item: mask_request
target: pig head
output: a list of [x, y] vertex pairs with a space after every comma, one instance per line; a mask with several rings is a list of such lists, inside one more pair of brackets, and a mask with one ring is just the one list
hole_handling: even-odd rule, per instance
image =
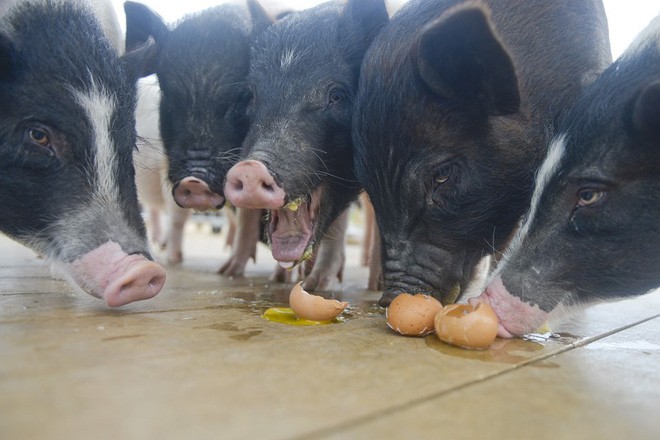
[[590, 86], [567, 116], [550, 148], [537, 176], [530, 209], [520, 230], [515, 237], [483, 294], [476, 301], [489, 301], [500, 318], [500, 337], [518, 336], [534, 330], [547, 319], [560, 318], [559, 312], [576, 303], [583, 304], [643, 294], [660, 285], [660, 112], [660, 18], [656, 18], [627, 51]]
[[383, 0], [353, 0], [346, 3], [328, 2], [307, 10], [291, 13], [275, 23], [257, 38], [252, 48], [249, 81], [253, 93], [248, 113], [251, 125], [243, 145], [245, 160], [235, 165], [228, 173], [225, 193], [232, 204], [239, 207], [268, 209], [270, 214], [268, 232], [274, 258], [284, 267], [291, 267], [310, 255], [313, 247], [352, 200], [356, 198], [360, 188], [354, 172], [350, 129], [354, 95], [358, 80], [361, 60], [370, 42], [388, 18]]
[[581, 92], [610, 62], [607, 25], [602, 4], [593, 0], [538, 2], [515, 0], [472, 2], [441, 0], [412, 0], [401, 8], [371, 44], [364, 60], [356, 102], [353, 127], [357, 174], [372, 200], [381, 234], [385, 292], [379, 304], [386, 306], [399, 292], [429, 293], [444, 302], [452, 302], [467, 287], [481, 258], [504, 249], [529, 203], [534, 173], [543, 156], [547, 142], [562, 115]]
[[249, 47], [251, 39], [270, 23], [270, 19], [256, 1], [248, 0], [248, 8], [231, 4], [221, 5], [187, 17], [170, 30], [157, 14], [139, 3], [126, 2], [127, 30], [126, 44], [128, 51], [148, 44], [149, 50], [138, 66], [142, 75], [157, 74], [161, 90], [160, 113], [160, 131], [169, 162], [168, 177], [173, 186], [172, 193], [176, 203], [185, 208], [218, 209], [225, 204], [223, 186], [227, 171], [239, 159], [240, 147], [248, 127], [245, 110], [250, 94], [245, 81], [249, 65]]
[[40, 1], [17, 5], [0, 20], [0, 207], [0, 230], [12, 238], [34, 249], [52, 261], [82, 289], [114, 306], [152, 297], [160, 291], [165, 281], [165, 271], [151, 260], [136, 195], [132, 157], [135, 141], [134, 109], [136, 76], [117, 55], [118, 50], [107, 41], [95, 16], [77, 2]]

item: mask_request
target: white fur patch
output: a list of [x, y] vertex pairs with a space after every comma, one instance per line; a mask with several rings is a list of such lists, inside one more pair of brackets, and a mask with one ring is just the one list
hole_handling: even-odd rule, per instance
[[566, 134], [561, 134], [554, 139], [551, 143], [544, 161], [537, 173], [536, 180], [529, 210], [525, 221], [516, 233], [496, 270], [491, 275], [491, 279], [498, 275], [506, 265], [507, 261], [519, 250], [527, 235], [537, 213], [539, 208], [540, 200], [550, 180], [555, 174], [564, 154], [566, 145]]
[[96, 196], [105, 200], [118, 200], [117, 170], [116, 169], [117, 161], [114, 144], [110, 135], [112, 116], [115, 111], [116, 105], [115, 98], [100, 88], [93, 84], [92, 89], [89, 93], [75, 91], [77, 101], [85, 111], [93, 129], [93, 138], [92, 143], [96, 147], [95, 164], [97, 176]]
[[295, 50], [290, 48], [285, 50], [282, 56], [280, 61], [282, 70], [286, 70], [293, 62], [296, 56], [295, 51]]

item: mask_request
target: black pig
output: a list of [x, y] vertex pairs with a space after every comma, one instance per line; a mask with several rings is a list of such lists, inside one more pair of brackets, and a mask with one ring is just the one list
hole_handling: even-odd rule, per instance
[[249, 80], [253, 93], [251, 105], [248, 109], [251, 125], [243, 146], [246, 159], [233, 167], [228, 174], [225, 193], [229, 201], [237, 207], [269, 209], [270, 214], [268, 233], [274, 258], [284, 267], [290, 268], [310, 255], [315, 245], [323, 237], [314, 268], [305, 281], [305, 288], [327, 288], [337, 276], [341, 279], [343, 264], [343, 239], [346, 222], [346, 216], [339, 217], [350, 202], [356, 198], [360, 188], [354, 173], [350, 127], [353, 102], [362, 58], [369, 44], [388, 18], [383, 0], [351, 0], [346, 3], [328, 2], [307, 10], [291, 13], [268, 28], [253, 44]]
[[165, 271], [151, 259], [137, 200], [132, 159], [136, 139], [134, 117], [136, 76], [118, 56], [119, 48], [111, 46], [94, 14], [79, 1], [71, 2], [41, 0], [34, 2], [18, 2], [0, 21], [0, 207], [0, 230], [12, 238], [32, 248], [51, 260], [82, 289], [114, 306], [152, 297], [160, 291], [165, 281]]
[[500, 320], [499, 337], [517, 336], [535, 330], [550, 314], [574, 303], [585, 303], [642, 294], [660, 285], [660, 17], [657, 17], [622, 56], [597, 79], [573, 108], [560, 128], [537, 175], [531, 206], [521, 229], [516, 235], [486, 289], [478, 300], [491, 303]]
[[444, 302], [453, 302], [473, 278], [478, 262], [485, 256], [503, 250], [529, 203], [534, 172], [544, 155], [545, 147], [560, 118], [588, 84], [611, 62], [606, 17], [600, 0], [559, 0], [553, 1], [507, 0], [476, 2], [441, 0], [412, 0], [399, 11], [374, 41], [364, 59], [354, 115], [354, 139], [357, 173], [374, 205], [381, 236], [385, 291], [379, 304], [386, 306], [400, 291], [429, 293]]
[[217, 209], [224, 205], [223, 185], [227, 171], [237, 160], [241, 145], [248, 127], [245, 112], [249, 91], [245, 80], [248, 72], [250, 43], [252, 36], [270, 24], [270, 20], [257, 1], [249, 0], [247, 8], [237, 4], [224, 4], [184, 18], [171, 31], [158, 15], [142, 4], [131, 2], [124, 3], [127, 20], [126, 50], [142, 47], [152, 38], [155, 42], [139, 67], [143, 76], [156, 73], [161, 89], [160, 114], [160, 131], [169, 161], [168, 177], [173, 186], [173, 198], [182, 208]]

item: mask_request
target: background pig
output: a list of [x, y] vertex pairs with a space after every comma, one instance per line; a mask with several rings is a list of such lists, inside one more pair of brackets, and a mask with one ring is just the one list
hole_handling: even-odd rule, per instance
[[289, 268], [308, 257], [319, 240], [324, 237], [316, 254], [314, 268], [305, 281], [305, 288], [327, 288], [341, 274], [344, 258], [344, 237], [347, 219], [345, 209], [357, 196], [359, 188], [352, 165], [352, 149], [350, 131], [353, 95], [358, 81], [360, 63], [367, 46], [388, 18], [383, 0], [356, 0], [345, 3], [329, 2], [307, 10], [291, 13], [268, 28], [256, 40], [252, 48], [249, 81], [252, 87], [252, 101], [248, 111], [251, 125], [243, 146], [245, 160], [235, 165], [228, 173], [225, 194], [232, 204], [239, 207], [269, 210], [268, 233], [273, 255], [282, 267]]
[[481, 258], [504, 248], [529, 203], [534, 172], [559, 119], [578, 97], [584, 85], [592, 81], [610, 62], [607, 24], [602, 4], [597, 0], [562, 0], [547, 2], [516, 0], [469, 2], [442, 0], [413, 0], [402, 7], [374, 41], [365, 56], [356, 101], [354, 135], [357, 173], [373, 202], [382, 241], [385, 292], [379, 303], [386, 306], [400, 291], [430, 293], [443, 302], [454, 302], [460, 290], [466, 289]]
[[[144, 46], [152, 38], [155, 42], [139, 67], [143, 75], [156, 74], [162, 91], [160, 105], [160, 132], [168, 160], [168, 173], [174, 199], [182, 208], [219, 209], [225, 204], [223, 186], [227, 171], [239, 158], [240, 148], [249, 124], [244, 114], [250, 93], [245, 81], [249, 65], [249, 46], [253, 37], [270, 24], [270, 18], [256, 1], [248, 0], [247, 7], [237, 4], [224, 4], [184, 18], [170, 30], [160, 17], [144, 5], [131, 2], [125, 2], [127, 21], [126, 45], [129, 50]], [[239, 214], [239, 224], [233, 257], [219, 270], [229, 275], [241, 275], [248, 258], [255, 256], [261, 213], [251, 211]]]
[[40, 0], [33, 2], [17, 2], [0, 20], [0, 207], [0, 230], [52, 260], [79, 286], [92, 295], [104, 299], [109, 306], [117, 306], [152, 297], [160, 291], [165, 281], [165, 271], [151, 260], [136, 195], [132, 154], [135, 144], [135, 76], [118, 57], [118, 48], [111, 45], [104, 35], [99, 22], [110, 23], [114, 16], [97, 21], [90, 8], [85, 8], [82, 1], [70, 2]]
[[632, 45], [586, 92], [573, 108], [560, 128], [537, 175], [531, 207], [520, 230], [516, 235], [487, 287], [479, 300], [491, 303], [500, 320], [499, 337], [509, 337], [535, 330], [559, 306], [642, 294], [660, 285], [660, 16], [651, 23]]
[[[190, 209], [182, 208], [176, 204], [171, 195], [171, 187], [167, 180], [168, 168], [163, 145], [159, 130], [159, 114], [160, 92], [157, 79], [153, 76], [141, 79], [138, 83], [138, 93], [136, 113], [136, 127], [138, 138], [137, 143], [138, 147], [134, 154], [134, 160], [136, 171], [136, 182], [138, 198], [144, 210], [148, 211], [152, 242], [158, 246], [165, 249], [167, 264], [179, 264], [183, 258], [183, 228], [190, 214]], [[165, 214], [166, 224], [163, 230], [161, 214]]]

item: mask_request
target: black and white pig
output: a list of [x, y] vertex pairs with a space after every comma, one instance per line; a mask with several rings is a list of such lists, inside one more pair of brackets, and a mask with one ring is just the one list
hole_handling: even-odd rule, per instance
[[595, 81], [573, 108], [560, 128], [537, 175], [530, 209], [483, 294], [473, 301], [484, 301], [491, 304], [500, 320], [499, 337], [518, 336], [533, 330], [567, 306], [643, 294], [660, 285], [660, 16], [637, 39], [626, 52]]
[[[174, 199], [179, 206], [204, 210], [221, 208], [225, 203], [223, 188], [227, 172], [240, 158], [241, 145], [248, 127], [245, 109], [249, 100], [249, 89], [246, 83], [250, 59], [249, 52], [251, 40], [273, 22], [256, 0], [248, 0], [245, 5], [236, 3], [220, 5], [186, 17], [170, 29], [156, 13], [140, 3], [125, 2], [127, 22], [126, 42], [127, 50], [138, 48], [155, 41], [139, 67], [143, 75], [156, 74], [161, 88], [160, 107], [160, 132], [167, 156], [168, 173]], [[241, 275], [248, 259], [255, 256], [261, 220], [261, 212], [239, 212], [239, 225], [233, 255], [219, 271], [228, 275]]]
[[228, 172], [225, 193], [231, 203], [238, 207], [269, 210], [268, 234], [273, 256], [283, 268], [291, 268], [315, 252], [315, 265], [304, 281], [307, 289], [325, 289], [341, 276], [344, 262], [344, 237], [347, 221], [346, 207], [357, 197], [360, 188], [354, 172], [350, 129], [354, 95], [358, 80], [361, 60], [369, 44], [388, 18], [383, 0], [350, 0], [346, 2], [327, 2], [313, 8], [292, 13], [273, 24], [257, 38], [252, 48], [249, 81], [252, 91], [252, 100], [248, 112], [251, 125], [243, 146], [244, 159]]
[[101, 23], [107, 24], [117, 17], [97, 17], [94, 11], [113, 11], [103, 2], [34, 0], [14, 3], [0, 20], [0, 207], [0, 230], [10, 237], [32, 248], [50, 260], [81, 288], [92, 295], [104, 299], [109, 306], [117, 306], [152, 297], [162, 289], [166, 275], [164, 269], [152, 261], [137, 201], [132, 155], [136, 140], [134, 115], [135, 99], [135, 82], [137, 77], [118, 56], [120, 48], [111, 44], [104, 34]]
[[550, 1], [511, 0], [473, 1], [449, 0], [412, 0], [401, 8], [376, 38], [364, 58], [354, 114], [354, 139], [357, 173], [373, 204], [381, 233], [384, 292], [379, 304], [386, 306], [399, 292], [421, 292], [431, 294], [445, 303], [453, 302], [468, 286], [482, 257], [503, 250], [529, 204], [534, 172], [544, 156], [546, 145], [558, 122], [585, 87], [611, 63], [606, 16], [600, 0], [562, 0]]

